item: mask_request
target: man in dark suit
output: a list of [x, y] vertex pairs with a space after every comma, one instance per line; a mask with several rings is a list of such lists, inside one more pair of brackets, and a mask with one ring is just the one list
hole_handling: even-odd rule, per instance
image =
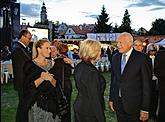
[[158, 83], [159, 89], [158, 87], [160, 99], [159, 104], [158, 120], [158, 122], [165, 122], [165, 116], [164, 118], [165, 112], [165, 64], [164, 66], [165, 58], [165, 48], [159, 51], [158, 52], [155, 58], [155, 66], [154, 64], [155, 68], [154, 66], [155, 70], [155, 74], [158, 78]]
[[148, 62], [148, 57], [144, 54], [133, 49], [133, 39], [132, 35], [126, 32], [122, 32], [119, 36], [117, 40], [117, 45], [119, 53], [117, 53], [113, 56], [112, 61], [112, 80], [110, 90], [110, 94], [109, 105], [112, 110], [117, 112], [116, 113], [118, 122], [136, 122], [145, 121], [148, 119], [149, 115], [150, 100], [151, 88], [151, 70], [150, 66]]
[[25, 122], [25, 120], [28, 120], [23, 118], [25, 118], [25, 117], [23, 113], [23, 106], [22, 108], [23, 102], [23, 76], [24, 78], [23, 69], [24, 63], [29, 60], [31, 60], [31, 56], [28, 49], [28, 45], [31, 40], [32, 36], [30, 32], [27, 30], [22, 30], [20, 33], [19, 37], [19, 41], [14, 43], [12, 53], [12, 62], [14, 78], [13, 83], [14, 81], [14, 88], [18, 93], [19, 102], [18, 104], [16, 116], [16, 122]]

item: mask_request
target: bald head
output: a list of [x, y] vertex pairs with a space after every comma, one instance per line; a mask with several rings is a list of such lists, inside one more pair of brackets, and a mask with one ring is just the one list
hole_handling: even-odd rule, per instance
[[131, 34], [126, 32], [124, 32], [120, 34], [117, 40], [117, 46], [120, 53], [126, 53], [132, 48], [133, 42], [133, 38]]

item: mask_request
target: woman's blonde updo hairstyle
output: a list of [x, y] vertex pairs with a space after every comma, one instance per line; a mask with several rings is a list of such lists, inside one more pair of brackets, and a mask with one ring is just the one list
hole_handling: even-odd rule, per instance
[[88, 39], [85, 40], [80, 43], [79, 55], [82, 60], [86, 62], [91, 62], [92, 60], [96, 60], [96, 59], [100, 53], [99, 53], [101, 49], [101, 43], [99, 41]]

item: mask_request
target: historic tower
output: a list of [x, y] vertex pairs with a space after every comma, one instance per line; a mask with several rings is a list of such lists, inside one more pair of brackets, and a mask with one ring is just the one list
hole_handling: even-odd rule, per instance
[[43, 4], [41, 8], [41, 12], [40, 15], [41, 19], [41, 23], [44, 24], [47, 20], [47, 13], [44, 1]]

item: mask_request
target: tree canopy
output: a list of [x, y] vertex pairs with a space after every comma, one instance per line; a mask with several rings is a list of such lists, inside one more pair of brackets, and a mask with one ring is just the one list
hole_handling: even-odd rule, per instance
[[132, 33], [131, 24], [130, 16], [127, 9], [126, 8], [124, 15], [121, 26], [119, 28], [120, 32], [127, 32]]
[[94, 29], [96, 33], [108, 33], [112, 30], [112, 26], [110, 25], [113, 23], [107, 24], [109, 20], [109, 16], [108, 18], [109, 14], [106, 13], [106, 8], [105, 10], [104, 4], [101, 11], [101, 15], [98, 15], [97, 19], [97, 23], [95, 23], [95, 28]]
[[164, 35], [165, 33], [165, 20], [161, 19], [156, 19], [152, 24], [152, 26], [150, 30], [149, 31], [150, 34], [153, 35]]

